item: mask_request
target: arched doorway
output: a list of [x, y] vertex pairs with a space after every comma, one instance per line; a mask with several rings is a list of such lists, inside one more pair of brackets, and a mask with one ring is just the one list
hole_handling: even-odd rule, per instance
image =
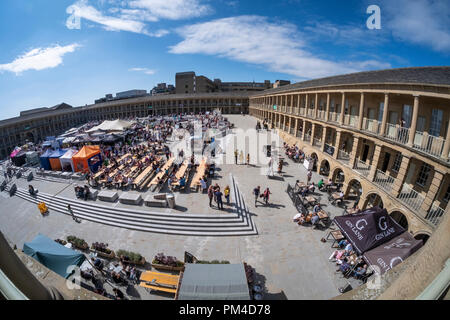
[[402, 212], [398, 211], [395, 211], [390, 214], [390, 215], [393, 220], [394, 220], [406, 230], [408, 229], [408, 221], [406, 217]]
[[417, 234], [417, 235], [413, 237], [417, 240], [422, 240], [423, 242], [423, 244], [425, 244], [429, 238], [430, 236], [427, 234]]
[[354, 205], [356, 206], [359, 203], [361, 195], [362, 195], [363, 191], [361, 184], [358, 180], [354, 179], [352, 180], [351, 180], [348, 186], [346, 193], [346, 198], [350, 200], [355, 201]]
[[339, 186], [342, 186], [345, 180], [345, 176], [343, 170], [339, 168], [336, 168], [333, 173], [332, 177], [332, 181]]
[[383, 202], [381, 198], [378, 194], [374, 193], [372, 193], [367, 196], [363, 209], [366, 209], [378, 206], [378, 207], [383, 208]]
[[311, 157], [311, 160], [313, 164], [312, 166], [312, 170], [313, 172], [317, 172], [317, 169], [318, 157], [316, 153], [312, 153], [310, 157]]
[[330, 172], [330, 167], [329, 163], [325, 158], [321, 163], [320, 165], [319, 174], [324, 176], [328, 177]]

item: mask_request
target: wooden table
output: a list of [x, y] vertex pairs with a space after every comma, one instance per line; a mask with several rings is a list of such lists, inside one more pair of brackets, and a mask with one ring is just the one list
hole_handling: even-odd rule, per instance
[[295, 188], [296, 186], [296, 190], [302, 189], [303, 188], [307, 186], [306, 183], [302, 182], [298, 182], [297, 184], [296, 182]]
[[152, 180], [149, 185], [156, 185], [158, 184], [160, 179], [165, 176], [165, 171], [171, 167], [175, 159], [176, 158], [172, 157], [166, 163], [161, 169], [161, 170]]
[[206, 170], [206, 160], [204, 157], [201, 162], [197, 169], [197, 171], [193, 179], [192, 180], [191, 187], [194, 186], [196, 187], [200, 185], [200, 181], [204, 175]]
[[317, 212], [318, 217], [321, 219], [328, 219], [329, 217], [327, 213], [327, 212], [324, 211], [324, 210], [320, 210], [322, 211]]
[[334, 247], [334, 244], [343, 239], [345, 238], [340, 230], [332, 230], [334, 231], [330, 231], [326, 239], [329, 240], [330, 235], [331, 235], [333, 239], [333, 243], [332, 243], [331, 247]]
[[175, 175], [176, 181], [172, 182], [172, 185], [179, 185], [179, 181], [185, 174], [187, 170], [188, 166], [188, 162], [189, 161], [185, 160], [178, 170]]
[[345, 213], [346, 212], [348, 214], [356, 214], [360, 212], [360, 209], [354, 208], [349, 208], [351, 209], [346, 209]]
[[313, 204], [317, 202], [317, 199], [315, 197], [311, 196], [306, 196], [305, 199], [308, 203], [312, 205]]
[[170, 293], [176, 294], [179, 285], [180, 275], [173, 275], [156, 272], [146, 271], [141, 274], [139, 286], [153, 290], [162, 291]]

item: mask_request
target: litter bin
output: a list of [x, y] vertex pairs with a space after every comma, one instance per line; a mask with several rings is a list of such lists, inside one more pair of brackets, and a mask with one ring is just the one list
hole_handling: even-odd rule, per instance
[[167, 203], [169, 208], [174, 209], [176, 205], [175, 202], [175, 198], [174, 194], [167, 194], [166, 199]]

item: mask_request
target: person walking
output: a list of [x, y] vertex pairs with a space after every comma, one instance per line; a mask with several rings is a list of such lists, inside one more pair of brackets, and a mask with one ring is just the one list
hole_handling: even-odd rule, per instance
[[250, 161], [250, 155], [248, 152], [246, 160], [247, 161], [247, 165], [249, 165]]
[[227, 201], [227, 205], [230, 205], [230, 187], [227, 185], [224, 190], [224, 195]]
[[272, 176], [274, 175], [273, 166], [273, 158], [271, 157], [268, 164], [268, 176]]
[[254, 188], [253, 193], [255, 197], [255, 207], [257, 207], [257, 203], [260, 193], [260, 186], [256, 186], [258, 187]]
[[76, 217], [74, 214], [70, 204], [68, 204], [67, 208], [72, 217], [75, 222], [80, 223], [81, 221], [77, 218]]
[[265, 202], [266, 206], [269, 202], [269, 196], [271, 193], [269, 189], [270, 188], [266, 188], [266, 189], [263, 194], [263, 198]]
[[312, 176], [312, 171], [310, 170], [308, 170], [307, 177], [307, 183], [308, 185], [311, 180]]
[[238, 162], [238, 151], [237, 149], [234, 151], [235, 161], [236, 166]]
[[207, 192], [208, 192], [209, 202], [209, 206], [212, 207], [212, 202], [214, 195], [214, 189], [212, 185], [210, 185]]
[[241, 149], [239, 156], [239, 160], [240, 164], [243, 164], [244, 160], [244, 154], [242, 150]]

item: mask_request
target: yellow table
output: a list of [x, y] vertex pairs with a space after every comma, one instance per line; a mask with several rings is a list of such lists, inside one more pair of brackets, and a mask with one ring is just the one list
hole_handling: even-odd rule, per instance
[[141, 274], [140, 281], [140, 286], [146, 288], [154, 290], [162, 291], [171, 293], [176, 294], [178, 288], [180, 277], [179, 275], [173, 275], [157, 272], [147, 271]]

